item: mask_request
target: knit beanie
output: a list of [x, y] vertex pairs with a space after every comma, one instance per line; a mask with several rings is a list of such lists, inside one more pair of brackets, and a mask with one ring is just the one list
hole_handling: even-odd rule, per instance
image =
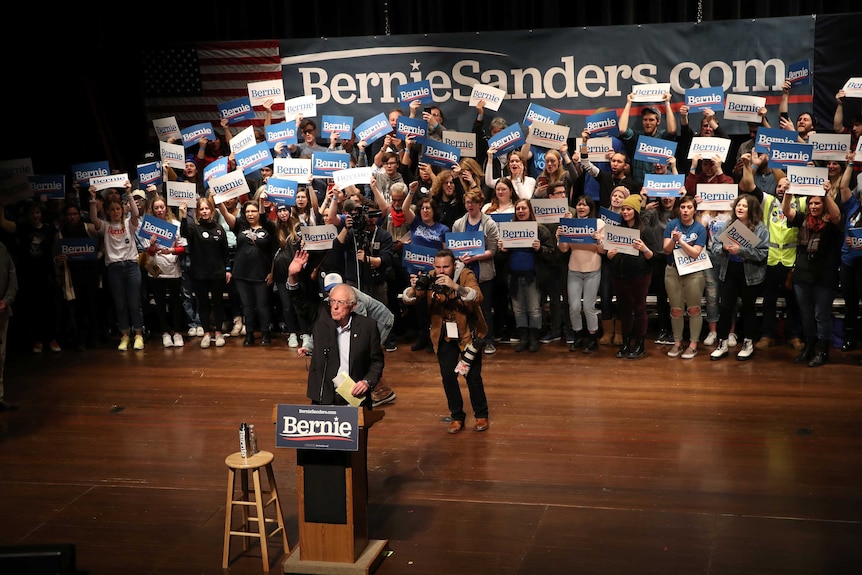
[[631, 208], [639, 214], [641, 210], [641, 198], [639, 194], [630, 195], [622, 202], [621, 207], [625, 207], [627, 206]]

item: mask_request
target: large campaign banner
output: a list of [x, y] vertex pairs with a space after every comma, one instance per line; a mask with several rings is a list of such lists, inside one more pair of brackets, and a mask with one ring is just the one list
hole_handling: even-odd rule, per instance
[[[428, 81], [434, 102], [443, 109], [447, 129], [470, 129], [476, 110], [468, 104], [474, 84], [490, 86], [506, 92], [498, 113], [512, 124], [521, 120], [531, 103], [561, 113], [558, 124], [572, 126], [576, 135], [585, 127], [585, 118], [599, 108], [622, 109], [634, 85], [669, 82], [674, 104], [682, 104], [686, 90], [719, 86], [725, 93], [767, 97], [767, 105], [777, 105], [782, 83], [793, 63], [813, 58], [815, 20], [809, 16], [783, 18], [687, 23], [545, 30], [540, 35], [530, 30], [474, 33], [280, 40], [283, 82], [290, 96], [315, 96], [319, 114], [347, 114], [364, 119], [403, 105], [399, 100], [399, 89], [405, 85]], [[811, 108], [812, 94], [809, 89], [792, 94], [790, 116]], [[744, 125], [728, 121], [721, 124], [730, 133], [746, 131]], [[638, 115], [641, 104], [636, 104], [631, 112]]]

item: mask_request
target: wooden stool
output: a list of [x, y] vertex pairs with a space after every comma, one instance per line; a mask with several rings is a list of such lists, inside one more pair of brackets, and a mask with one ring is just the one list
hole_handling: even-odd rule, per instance
[[[225, 462], [228, 467], [228, 478], [223, 558], [223, 568], [227, 570], [229, 562], [231, 536], [243, 536], [243, 552], [249, 551], [249, 538], [259, 538], [264, 572], [269, 572], [270, 568], [267, 542], [269, 538], [280, 534], [284, 553], [289, 554], [289, 546], [272, 466], [273, 454], [267, 451], [261, 451], [251, 457], [243, 458], [239, 451], [226, 457]], [[239, 506], [242, 513], [242, 523], [233, 530], [232, 525], [233, 506]], [[261, 487], [260, 472], [261, 468], [265, 468], [270, 491], [262, 491]], [[235, 489], [234, 484], [237, 470], [241, 474], [241, 492], [238, 499], [234, 498]], [[276, 508], [276, 519], [266, 518], [265, 509], [273, 503]], [[252, 472], [253, 492], [249, 490], [248, 471]], [[250, 517], [249, 510], [250, 506], [256, 509], [255, 515]], [[268, 493], [271, 497], [264, 502], [263, 493]], [[251, 530], [251, 522], [256, 522], [256, 530]], [[268, 525], [275, 526], [268, 534]]]

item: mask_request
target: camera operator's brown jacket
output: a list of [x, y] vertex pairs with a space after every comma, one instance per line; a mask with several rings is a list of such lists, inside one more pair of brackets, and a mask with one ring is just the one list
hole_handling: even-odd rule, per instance
[[454, 280], [458, 285], [468, 289], [468, 293], [463, 299], [458, 295], [457, 290], [452, 290], [447, 294], [439, 294], [432, 291], [415, 290], [411, 287], [406, 288], [401, 299], [405, 305], [413, 305], [420, 301], [425, 301], [429, 307], [431, 324], [430, 331], [432, 344], [436, 350], [444, 325], [444, 321], [455, 321], [458, 327], [459, 347], [463, 351], [467, 345], [476, 340], [483, 340], [487, 334], [487, 326], [481, 308], [482, 294], [474, 273], [465, 267], [461, 261], [456, 261]]

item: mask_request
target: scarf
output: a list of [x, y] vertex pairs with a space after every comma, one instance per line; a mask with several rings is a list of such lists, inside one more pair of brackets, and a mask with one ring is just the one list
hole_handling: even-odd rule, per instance
[[403, 210], [396, 211], [393, 207], [390, 207], [390, 217], [391, 215], [393, 225], [397, 228], [399, 228], [405, 224], [406, 218]]
[[811, 233], [818, 233], [823, 230], [827, 223], [824, 218], [815, 218], [810, 212], [807, 216], [806, 225]]

